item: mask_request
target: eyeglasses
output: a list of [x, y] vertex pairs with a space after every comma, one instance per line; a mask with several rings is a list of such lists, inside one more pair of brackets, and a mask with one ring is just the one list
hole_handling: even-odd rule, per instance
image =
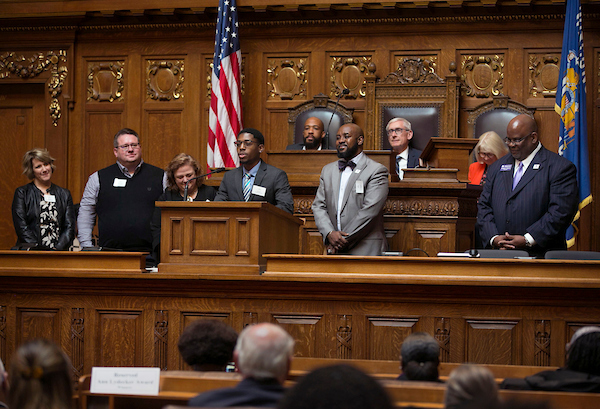
[[480, 150], [479, 155], [480, 157], [485, 158], [490, 158], [496, 155], [493, 153], [489, 153], [481, 152]]
[[406, 131], [410, 131], [409, 129], [401, 128], [396, 128], [394, 129], [390, 129], [387, 131], [387, 135], [389, 136], [395, 133], [395, 134], [399, 135], [404, 132]]
[[127, 144], [118, 146], [120, 149], [125, 151], [130, 149], [130, 148], [134, 150], [138, 149], [140, 146], [140, 144], [138, 143], [130, 143], [132, 144]]
[[504, 142], [509, 146], [512, 145], [517, 145], [521, 143], [533, 134], [533, 132], [524, 137], [515, 139], [509, 139], [508, 137], [504, 138]]
[[249, 140], [245, 140], [243, 141], [238, 141], [234, 142], [234, 145], [239, 148], [240, 147], [243, 145], [246, 147], [249, 147], [256, 143], [258, 143], [257, 142]]

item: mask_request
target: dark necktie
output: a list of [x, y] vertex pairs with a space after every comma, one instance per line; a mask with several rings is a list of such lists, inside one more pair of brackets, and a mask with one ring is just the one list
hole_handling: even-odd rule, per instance
[[351, 161], [347, 161], [340, 159], [338, 162], [338, 166], [340, 171], [343, 171], [346, 167], [350, 167], [353, 171], [355, 169], [356, 165], [355, 163]]

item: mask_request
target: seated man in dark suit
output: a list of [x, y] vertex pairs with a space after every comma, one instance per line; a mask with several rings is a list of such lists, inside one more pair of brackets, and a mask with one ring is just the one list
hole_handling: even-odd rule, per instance
[[289, 213], [293, 213], [293, 198], [287, 176], [285, 172], [273, 166], [268, 165], [261, 160], [260, 156], [264, 149], [264, 137], [260, 131], [252, 128], [244, 128], [238, 135], [236, 145], [241, 166], [225, 173], [214, 201], [266, 201]]
[[234, 359], [237, 368], [244, 378], [235, 388], [223, 388], [205, 392], [189, 400], [189, 406], [200, 407], [234, 407], [239, 406], [262, 407], [275, 407], [285, 392], [283, 384], [287, 377], [293, 353], [294, 341], [292, 337], [279, 326], [267, 322], [246, 327], [239, 336], [234, 352]]
[[413, 132], [411, 129], [411, 123], [407, 120], [403, 118], [393, 118], [387, 123], [386, 130], [388, 136], [388, 140], [393, 150], [396, 154], [396, 171], [400, 180], [402, 180], [404, 173], [402, 169], [411, 168], [415, 168], [419, 166], [419, 158], [422, 152], [419, 150], [409, 146], [411, 140], [413, 136]]
[[526, 249], [532, 255], [539, 256], [552, 249], [566, 249], [565, 233], [578, 209], [578, 194], [575, 164], [544, 148], [539, 141], [536, 122], [532, 117], [523, 114], [512, 119], [508, 125], [506, 141], [511, 153], [499, 159], [489, 167], [485, 184], [478, 203], [477, 227], [483, 246], [501, 249]]
[[321, 150], [325, 134], [323, 122], [318, 117], [310, 117], [305, 121], [303, 133], [303, 143], [298, 143], [286, 146], [286, 150]]

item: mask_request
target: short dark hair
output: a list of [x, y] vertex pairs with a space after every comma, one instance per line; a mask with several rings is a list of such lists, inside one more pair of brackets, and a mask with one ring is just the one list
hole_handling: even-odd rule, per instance
[[178, 348], [184, 361], [195, 370], [199, 371], [203, 370], [207, 367], [224, 370], [228, 363], [232, 361], [233, 357], [233, 353], [238, 335], [236, 331], [231, 327], [223, 322], [215, 319], [201, 319], [194, 321], [185, 328], [180, 337], [178, 343]]
[[424, 332], [416, 332], [406, 337], [401, 347], [401, 366], [404, 373], [408, 380], [421, 381], [438, 381], [439, 375], [438, 370], [440, 349], [439, 344], [432, 336]]
[[264, 145], [264, 137], [262, 133], [256, 129], [252, 128], [244, 128], [239, 132], [237, 136], [239, 136], [244, 133], [249, 133], [253, 135], [254, 137], [259, 143]]
[[600, 332], [591, 332], [580, 336], [571, 344], [567, 353], [566, 364], [567, 368], [574, 371], [582, 372], [593, 375], [600, 376]]
[[137, 139], [139, 144], [140, 142], [140, 138], [137, 132], [129, 128], [124, 128], [120, 130], [115, 134], [113, 141], [114, 148], [118, 148], [118, 139], [121, 135], [125, 135], [129, 134], [130, 135], [134, 135]]
[[386, 391], [375, 379], [358, 369], [346, 364], [340, 364], [316, 369], [300, 379], [296, 385], [286, 393], [278, 405], [278, 409], [330, 409], [334, 408], [357, 409], [391, 409], [392, 405]]

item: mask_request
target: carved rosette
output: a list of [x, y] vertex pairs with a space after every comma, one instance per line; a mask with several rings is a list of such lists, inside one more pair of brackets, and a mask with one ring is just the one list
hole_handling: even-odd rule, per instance
[[51, 98], [49, 108], [49, 112], [53, 125], [57, 126], [60, 118], [62, 109], [58, 98], [61, 96], [63, 87], [68, 73], [67, 64], [67, 54], [66, 50], [60, 50], [56, 52], [51, 50], [46, 52], [38, 52], [29, 57], [14, 52], [10, 52], [0, 55], [0, 80], [5, 78], [16, 77], [23, 79], [34, 78], [47, 71], [50, 71], [50, 77], [47, 83], [48, 91]]
[[88, 63], [88, 76], [87, 101], [94, 100], [100, 102], [105, 102], [107, 101], [111, 103], [115, 101], [121, 102], [123, 100], [124, 80], [124, 74], [125, 61], [116, 61], [114, 62], [92, 62]]
[[435, 317], [435, 330], [434, 337], [438, 342], [440, 346], [440, 362], [450, 362], [450, 334], [450, 319], [442, 317]]
[[368, 68], [372, 61], [372, 56], [363, 56], [359, 57], [332, 57], [331, 72], [331, 82], [330, 97], [337, 98], [345, 88], [351, 92], [344, 98], [349, 99], [365, 98], [366, 94], [367, 83], [365, 77], [368, 72]]
[[180, 60], [172, 61], [155, 61], [147, 60], [146, 83], [147, 97], [153, 100], [166, 101], [176, 100], [184, 97], [183, 91], [184, 73], [184, 61]]
[[337, 318], [338, 323], [337, 327], [336, 336], [336, 341], [337, 359], [352, 359], [352, 316], [346, 315], [338, 315]]
[[306, 57], [289, 59], [273, 58], [268, 59], [267, 64], [267, 73], [268, 99], [292, 100], [296, 97], [306, 97], [307, 73], [308, 58]]
[[70, 356], [73, 372], [73, 377], [74, 383], [77, 387], [79, 378], [83, 376], [84, 362], [84, 308], [72, 308], [71, 321], [71, 356]]
[[551, 320], [536, 320], [535, 323], [534, 356], [534, 365], [539, 366], [550, 366], [551, 327]]
[[529, 93], [532, 98], [555, 98], [559, 79], [559, 75], [560, 53], [553, 53], [551, 54], [529, 54]]
[[477, 56], [469, 55], [463, 55], [461, 65], [461, 79], [464, 86], [463, 91], [464, 95], [469, 97], [486, 98], [500, 94], [503, 87], [503, 82], [504, 54], [496, 54], [494, 55], [481, 55]]
[[[206, 97], [209, 101], [211, 99], [212, 85], [213, 58], [206, 60]], [[245, 59], [242, 55], [240, 80], [241, 84], [241, 95], [245, 95]]]
[[459, 206], [457, 202], [453, 200], [447, 200], [441, 199], [437, 200], [431, 199], [396, 199], [392, 200], [388, 199], [384, 207], [384, 214], [397, 215], [439, 216], [458, 216]]
[[156, 310], [155, 313], [154, 340], [154, 366], [162, 369], [160, 370], [167, 370], [168, 333], [168, 311], [160, 310]]
[[299, 214], [312, 214], [312, 207], [313, 199], [311, 198], [295, 198], [294, 201], [294, 213]]

